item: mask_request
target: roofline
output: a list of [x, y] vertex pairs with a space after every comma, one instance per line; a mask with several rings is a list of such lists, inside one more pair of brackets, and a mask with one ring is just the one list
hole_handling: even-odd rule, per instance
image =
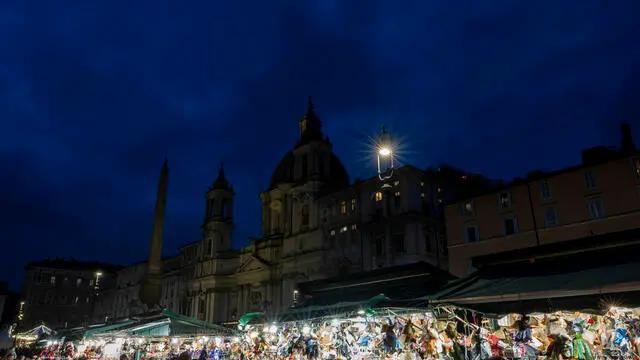
[[527, 185], [575, 171], [587, 168], [596, 167], [606, 164], [629, 158], [637, 157], [640, 153], [640, 149], [634, 152], [624, 154], [618, 152], [618, 156], [613, 156], [605, 161], [590, 163], [583, 163], [571, 166], [545, 173], [538, 170], [532, 172], [525, 178], [517, 178], [501, 186], [497, 186], [490, 190], [474, 196], [460, 199], [446, 205], [446, 207], [458, 205], [459, 204], [471, 200], [494, 194], [497, 194], [504, 190], [514, 188], [518, 186]]

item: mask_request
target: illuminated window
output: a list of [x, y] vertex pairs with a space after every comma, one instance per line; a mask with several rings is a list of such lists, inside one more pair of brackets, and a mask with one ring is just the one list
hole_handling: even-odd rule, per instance
[[399, 186], [399, 181], [394, 181], [394, 186]]
[[399, 208], [401, 200], [400, 193], [398, 190], [394, 195], [394, 205]]
[[357, 229], [357, 225], [356, 224], [352, 224], [351, 226], [351, 230], [354, 231], [358, 230]]
[[420, 197], [421, 195], [421, 199], [422, 197], [424, 200], [425, 196], [425, 193], [421, 193]]
[[637, 179], [640, 179], [640, 157], [636, 158], [635, 157], [632, 161], [633, 167], [634, 176], [635, 175]]
[[421, 188], [422, 186], [423, 188], [425, 184], [422, 180], [420, 183]]
[[375, 195], [375, 201], [382, 201], [383, 197], [382, 192], [376, 192]]
[[80, 278], [79, 277], [76, 281], [76, 286], [79, 287], [80, 287], [82, 283], [82, 279]]
[[50, 279], [50, 283], [51, 285], [55, 285], [56, 281], [56, 277], [55, 276], [51, 276]]
[[340, 204], [340, 213], [341, 215], [345, 215], [347, 211], [346, 203], [345, 201], [341, 201]]
[[511, 196], [510, 192], [501, 192], [499, 196], [499, 204], [501, 209], [510, 209], [511, 207]]
[[461, 208], [462, 216], [474, 216], [475, 209], [473, 200], [467, 200], [461, 204]]
[[357, 199], [353, 198], [350, 203], [351, 203], [351, 211], [355, 212], [356, 206], [356, 200]]
[[341, 233], [343, 233], [347, 231], [348, 229], [348, 227], [347, 226], [343, 226], [340, 230]]
[[74, 299], [74, 303], [77, 304], [78, 304], [79, 300], [79, 298], [77, 295]]

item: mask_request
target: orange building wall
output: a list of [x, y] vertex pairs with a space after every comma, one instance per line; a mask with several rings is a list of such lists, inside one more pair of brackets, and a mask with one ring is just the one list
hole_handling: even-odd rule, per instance
[[[456, 276], [466, 276], [472, 271], [471, 262], [473, 257], [536, 246], [537, 240], [527, 187], [529, 186], [537, 226], [540, 245], [631, 229], [640, 227], [640, 179], [634, 171], [634, 158], [626, 158], [595, 166], [569, 169], [543, 179], [515, 185], [498, 192], [475, 198], [475, 217], [462, 217], [461, 202], [447, 206], [445, 212], [449, 248], [450, 270]], [[587, 200], [592, 197], [600, 197], [603, 203], [604, 217], [599, 219], [589, 219]], [[518, 226], [518, 232], [512, 235], [504, 236], [503, 218], [508, 215], [516, 215]], [[545, 228], [545, 211], [546, 207], [556, 207], [557, 226]], [[465, 232], [468, 225], [477, 225], [480, 240], [475, 243], [466, 243]], [[511, 191], [512, 209], [502, 210], [499, 205], [499, 194], [503, 191]], [[594, 189], [586, 190], [584, 176], [585, 170], [591, 170], [596, 184]], [[544, 180], [550, 185], [552, 198], [544, 201], [541, 196], [541, 184]]]

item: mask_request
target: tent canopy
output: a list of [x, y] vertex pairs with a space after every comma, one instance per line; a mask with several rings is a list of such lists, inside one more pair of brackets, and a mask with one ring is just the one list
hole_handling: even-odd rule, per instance
[[169, 336], [196, 336], [200, 335], [227, 336], [235, 335], [236, 331], [229, 328], [209, 323], [168, 311], [162, 310], [163, 311], [144, 314], [123, 322], [109, 325], [89, 330], [85, 333], [85, 337], [129, 336], [127, 337], [140, 336], [160, 337]]
[[640, 261], [616, 259], [601, 259], [598, 264], [586, 263], [547, 261], [523, 262], [484, 267], [467, 278], [452, 282], [432, 297], [432, 303], [448, 303], [471, 308], [488, 313], [527, 312], [565, 310], [580, 310], [594, 312], [600, 312], [613, 305], [634, 307], [640, 305], [640, 274], [637, 270], [640, 266]]

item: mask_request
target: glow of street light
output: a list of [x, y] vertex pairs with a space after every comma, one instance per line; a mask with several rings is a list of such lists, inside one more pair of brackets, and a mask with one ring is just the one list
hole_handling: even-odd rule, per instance
[[392, 152], [390, 148], [386, 147], [381, 147], [379, 150], [379, 155], [383, 156], [384, 157], [391, 155]]
[[102, 276], [103, 274], [101, 272], [97, 272], [96, 275], [98, 277]]

